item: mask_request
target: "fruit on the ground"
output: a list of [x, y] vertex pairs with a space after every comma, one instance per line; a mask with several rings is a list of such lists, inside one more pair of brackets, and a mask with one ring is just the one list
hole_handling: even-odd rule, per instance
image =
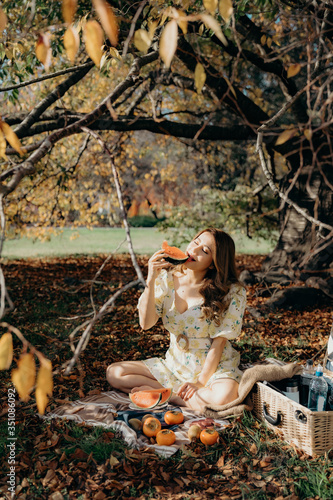
[[138, 391], [134, 393], [130, 393], [129, 396], [131, 401], [136, 407], [150, 409], [162, 404], [166, 403], [170, 398], [172, 394], [172, 388], [162, 388], [160, 389], [155, 389]]
[[175, 265], [181, 264], [187, 261], [189, 257], [188, 255], [187, 255], [177, 247], [168, 245], [167, 241], [162, 242], [162, 249], [167, 255], [167, 257], [165, 257], [165, 260]]
[[146, 419], [151, 417], [154, 416], [150, 413], [146, 414], [142, 417], [141, 421], [142, 423], [143, 424]]
[[157, 418], [153, 417], [149, 417], [144, 421], [142, 429], [143, 433], [148, 437], [155, 437], [157, 433], [161, 430], [161, 423]]
[[157, 392], [145, 391], [137, 391], [139, 392], [131, 393], [130, 392], [129, 397], [132, 403], [138, 408], [152, 409], [158, 405], [161, 399], [161, 393]]
[[202, 430], [200, 434], [200, 441], [204, 444], [210, 446], [216, 443], [218, 439], [219, 436], [217, 431], [213, 428], [208, 428], [203, 430]]
[[202, 430], [200, 426], [196, 424], [192, 425], [191, 425], [188, 431], [188, 437], [191, 442], [194, 441], [198, 440], [200, 436], [200, 434]]
[[170, 429], [164, 429], [159, 431], [156, 435], [156, 441], [158, 445], [164, 445], [168, 446], [173, 445], [176, 440], [176, 436], [174, 432]]
[[141, 430], [143, 423], [142, 425], [142, 421], [136, 418], [131, 418], [133, 419], [129, 419], [128, 424], [136, 431], [137, 431]]
[[184, 416], [182, 412], [177, 410], [170, 410], [165, 413], [164, 418], [165, 423], [169, 425], [174, 425], [181, 424], [184, 420]]

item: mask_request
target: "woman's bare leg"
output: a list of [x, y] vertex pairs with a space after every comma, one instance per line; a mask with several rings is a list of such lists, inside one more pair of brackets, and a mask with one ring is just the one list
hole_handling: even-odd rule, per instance
[[120, 390], [125, 393], [129, 393], [133, 390], [148, 389], [146, 388], [154, 389], [163, 387], [155, 378], [143, 362], [139, 361], [125, 361], [123, 362], [117, 362], [109, 365], [106, 371], [106, 377], [111, 386]]
[[215, 406], [223, 405], [233, 401], [238, 398], [238, 389], [239, 385], [234, 379], [226, 378], [215, 380], [209, 387], [202, 388], [195, 392], [193, 396], [183, 404], [191, 409], [202, 413], [205, 407], [210, 405]]

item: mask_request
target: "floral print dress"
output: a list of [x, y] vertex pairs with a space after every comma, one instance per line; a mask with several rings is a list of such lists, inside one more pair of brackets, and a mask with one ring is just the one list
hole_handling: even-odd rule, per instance
[[231, 378], [238, 382], [240, 381], [242, 374], [238, 367], [240, 359], [239, 353], [232, 347], [229, 341], [238, 337], [241, 332], [242, 321], [246, 303], [246, 292], [243, 286], [236, 284], [232, 285], [227, 298], [230, 302], [229, 307], [222, 313], [220, 326], [216, 326], [214, 322], [206, 319], [200, 319], [203, 298], [198, 300], [198, 304], [191, 306], [184, 313], [179, 313], [175, 306], [175, 290], [172, 272], [163, 270], [155, 281], [155, 305], [158, 316], [162, 318], [164, 326], [170, 334], [170, 345], [164, 358], [153, 357], [142, 361], [162, 386], [172, 388], [175, 392], [183, 382], [196, 382], [201, 372], [213, 339], [217, 337], [222, 337], [227, 339], [219, 364], [215, 372], [208, 381], [206, 387], [219, 378]]

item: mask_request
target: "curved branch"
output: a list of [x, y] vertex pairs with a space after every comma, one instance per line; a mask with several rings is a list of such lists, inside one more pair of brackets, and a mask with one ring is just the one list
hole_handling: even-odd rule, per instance
[[[99, 118], [102, 114], [106, 112], [109, 104], [116, 100], [129, 88], [135, 84], [141, 68], [146, 65], [158, 59], [158, 52], [154, 52], [137, 59], [135, 59], [125, 80], [118, 85], [101, 103], [93, 111], [74, 123], [60, 130], [56, 131], [44, 140], [40, 147], [22, 164], [11, 169], [12, 177], [7, 185], [2, 184], [0, 187], [0, 194], [7, 195], [14, 190], [25, 176], [34, 173], [35, 167], [39, 160], [45, 156], [55, 143], [64, 138], [79, 132], [82, 127], [89, 125]], [[0, 181], [8, 177], [8, 171], [0, 175]]]
[[[156, 121], [151, 118], [143, 118], [118, 116], [118, 120], [113, 120], [109, 118], [100, 118], [89, 126], [93, 130], [126, 132], [144, 130], [165, 135], [170, 135], [190, 139], [194, 139], [202, 127], [201, 123], [197, 124], [174, 121], [169, 121], [163, 118]], [[216, 141], [221, 140], [250, 140], [255, 138], [256, 136], [252, 128], [245, 125], [237, 124], [227, 126], [207, 125], [200, 135], [200, 139]], [[36, 135], [47, 132], [61, 130], [64, 123], [60, 120], [56, 120], [54, 123], [38, 124], [27, 131], [26, 137]], [[67, 120], [68, 124], [75, 125], [79, 121], [73, 117]], [[14, 153], [17, 154], [15, 150], [7, 149], [6, 154]], [[4, 179], [4, 175], [9, 176], [4, 173], [0, 175], [0, 181]], [[77, 133], [82, 132], [78, 129]]]
[[93, 67], [91, 62], [87, 62], [87, 63], [56, 72], [43, 75], [43, 76], [24, 82], [23, 82], [6, 87], [4, 87], [0, 88], [0, 92], [4, 92], [25, 87], [30, 85], [44, 81], [50, 79], [70, 73], [72, 73], [78, 70], [89, 67], [89, 68]]
[[45, 110], [49, 108], [52, 104], [62, 97], [68, 90], [82, 79], [90, 70], [94, 66], [93, 62], [85, 64], [85, 66], [78, 70], [72, 75], [63, 82], [56, 87], [49, 95], [38, 104], [33, 110], [22, 122], [15, 130], [16, 135], [20, 138], [24, 137], [24, 132], [31, 127], [33, 123], [35, 123]]

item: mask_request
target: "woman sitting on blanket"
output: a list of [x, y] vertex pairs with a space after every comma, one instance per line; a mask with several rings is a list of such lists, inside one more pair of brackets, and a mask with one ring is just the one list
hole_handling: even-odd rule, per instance
[[182, 266], [172, 267], [165, 259], [166, 255], [163, 250], [156, 251], [148, 262], [147, 287], [141, 296], [138, 305], [140, 324], [143, 329], [148, 329], [154, 326], [160, 317], [170, 334], [170, 345], [164, 358], [151, 358], [140, 361], [128, 361], [112, 363], [107, 369], [107, 379], [111, 386], [127, 393], [141, 390], [165, 387], [172, 388], [174, 393], [172, 403], [200, 412], [208, 405], [224, 405], [238, 398], [238, 388], [242, 373], [239, 369], [239, 354], [231, 345], [229, 340], [239, 337], [246, 301], [246, 291], [239, 281], [235, 261], [235, 246], [231, 237], [223, 231], [214, 228], [201, 231], [189, 244], [186, 251], [189, 258]]

